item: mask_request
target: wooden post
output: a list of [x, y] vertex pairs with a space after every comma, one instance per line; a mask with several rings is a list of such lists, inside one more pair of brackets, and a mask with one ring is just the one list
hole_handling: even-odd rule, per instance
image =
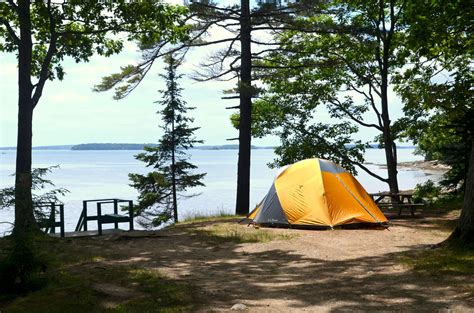
[[101, 216], [102, 215], [101, 212], [101, 203], [97, 203], [97, 213], [98, 229], [98, 234], [101, 235], [102, 235], [102, 231]]
[[[115, 199], [113, 200], [114, 210], [114, 214], [117, 215], [118, 215], [118, 204], [117, 199]], [[114, 228], [117, 229], [118, 229], [118, 222], [115, 222], [114, 224]]]
[[134, 220], [133, 207], [133, 201], [129, 201], [129, 211], [130, 225], [129, 229], [132, 230], [134, 230], [134, 223], [133, 218]]
[[87, 215], [87, 201], [83, 201], [83, 209], [84, 225], [84, 231], [87, 231], [88, 229], [88, 225], [87, 227], [88, 222]]
[[55, 208], [56, 206], [54, 202], [52, 202], [50, 203], [51, 209], [51, 218], [50, 223], [51, 221], [50, 228], [51, 226], [50, 233], [55, 234], [55, 226], [56, 228], [55, 222], [56, 224]]
[[64, 204], [60, 204], [59, 206], [60, 210], [60, 231], [61, 237], [65, 237], [64, 213]]

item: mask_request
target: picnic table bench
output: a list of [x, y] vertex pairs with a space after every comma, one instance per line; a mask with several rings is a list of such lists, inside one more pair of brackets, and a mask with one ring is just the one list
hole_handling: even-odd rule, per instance
[[404, 191], [399, 193], [383, 192], [373, 193], [369, 194], [374, 200], [377, 205], [381, 208], [399, 208], [398, 215], [400, 217], [403, 207], [411, 210], [411, 216], [414, 216], [417, 207], [422, 207], [425, 205], [422, 203], [414, 203], [413, 198], [413, 192], [409, 191]]
[[[114, 198], [109, 199], [105, 199], [83, 200], [83, 210], [75, 230], [77, 232], [83, 230], [88, 232], [88, 228], [87, 221], [97, 221], [98, 230], [98, 234], [102, 235], [103, 231], [102, 226], [104, 224], [114, 224], [114, 229], [118, 229], [118, 223], [129, 223], [129, 230], [134, 230], [134, 226], [133, 221], [134, 217], [133, 210], [133, 201]], [[88, 215], [88, 204], [96, 204], [97, 211], [97, 215], [94, 216]], [[126, 203], [128, 207], [128, 214], [119, 214], [119, 203]], [[103, 205], [112, 204], [113, 206], [113, 213], [103, 214]]]

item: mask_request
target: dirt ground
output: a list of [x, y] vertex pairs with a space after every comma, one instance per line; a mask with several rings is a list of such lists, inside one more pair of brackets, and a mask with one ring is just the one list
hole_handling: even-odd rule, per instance
[[444, 240], [449, 234], [455, 215], [451, 213], [444, 216], [409, 217], [392, 220], [393, 226], [386, 230], [362, 229], [343, 229], [319, 231], [307, 230], [270, 229], [267, 231], [297, 234], [294, 239], [272, 241], [265, 243], [250, 243], [214, 242], [209, 238], [189, 230], [211, 227], [212, 222], [178, 226], [164, 231], [144, 233], [131, 233], [126, 236], [110, 235], [95, 240], [108, 240], [107, 249], [115, 257], [103, 260], [104, 264], [128, 264], [152, 268], [175, 280], [190, 283], [196, 287], [199, 295], [209, 310], [219, 312], [232, 311], [231, 307], [236, 304], [244, 304], [249, 312], [319, 312], [342, 311], [377, 311], [474, 312], [474, 297], [471, 293], [474, 285], [474, 277], [458, 277], [454, 275], [430, 275], [414, 271], [400, 260], [409, 253], [426, 249]]

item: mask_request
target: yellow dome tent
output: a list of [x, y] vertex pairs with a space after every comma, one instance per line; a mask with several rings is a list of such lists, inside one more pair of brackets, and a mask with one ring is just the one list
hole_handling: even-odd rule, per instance
[[247, 217], [257, 224], [265, 226], [304, 227], [331, 227], [350, 224], [370, 224], [387, 225], [387, 219], [361, 185], [351, 174], [335, 163], [326, 160], [313, 158], [300, 161], [281, 169], [274, 181], [271, 188], [263, 200]]

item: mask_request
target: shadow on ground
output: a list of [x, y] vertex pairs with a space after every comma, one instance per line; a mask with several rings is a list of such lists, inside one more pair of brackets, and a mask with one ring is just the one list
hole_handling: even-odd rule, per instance
[[[251, 310], [262, 311], [312, 310], [345, 311], [436, 311], [457, 308], [462, 311], [474, 307], [473, 288], [474, 278], [446, 273], [435, 275], [411, 270], [400, 262], [403, 257], [429, 249], [429, 245], [405, 245], [405, 251], [375, 255], [370, 253], [366, 256], [336, 260], [326, 259], [324, 249], [310, 257], [291, 248], [278, 248], [278, 241], [260, 245], [254, 252], [248, 252], [249, 245], [229, 242], [217, 243], [206, 233], [194, 234], [188, 230], [208, 225], [204, 222], [176, 227], [155, 238], [134, 238], [130, 240], [108, 240], [105, 245], [102, 239], [92, 240], [100, 244], [89, 243], [89, 248], [102, 257], [101, 265], [131, 264], [140, 267], [157, 269], [174, 279], [194, 285], [211, 309], [228, 309], [235, 303], [246, 303]], [[420, 219], [411, 219], [402, 226], [418, 228], [416, 235], [423, 236], [423, 231], [445, 227], [442, 223], [436, 220], [426, 221], [420, 224]], [[340, 230], [341, 236], [352, 236], [357, 230]], [[404, 242], [394, 242], [393, 247], [403, 246]], [[377, 230], [372, 240], [377, 240]], [[316, 242], [313, 249], [320, 249]], [[353, 249], [358, 249], [356, 240]]]

